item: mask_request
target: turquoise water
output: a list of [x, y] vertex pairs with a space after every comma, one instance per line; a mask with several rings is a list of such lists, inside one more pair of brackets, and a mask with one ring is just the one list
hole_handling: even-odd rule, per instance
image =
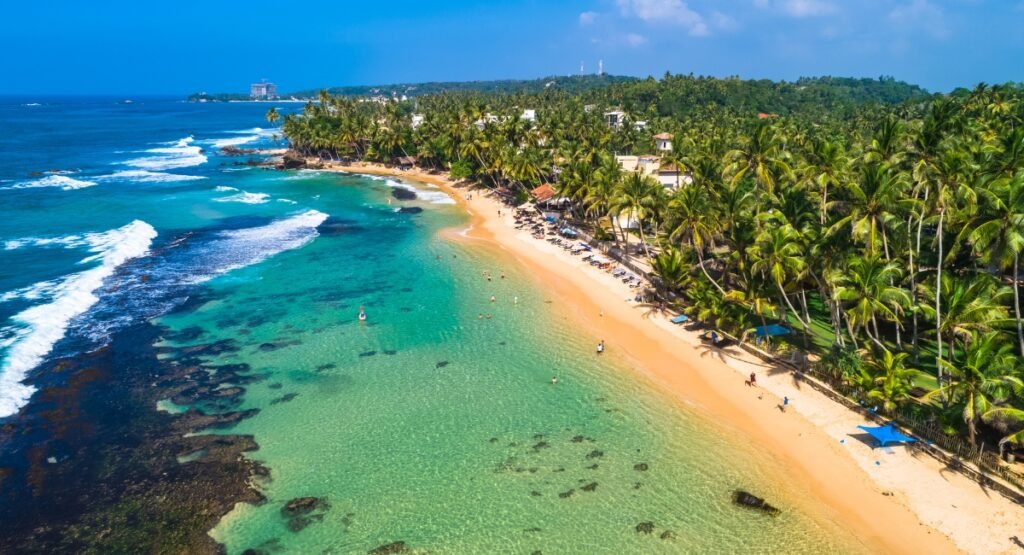
[[[419, 214], [395, 213], [398, 202], [389, 200], [394, 181], [353, 176], [240, 168], [208, 147], [201, 154], [189, 149], [258, 126], [263, 108], [248, 106], [197, 107], [168, 104], [151, 107], [123, 131], [136, 134], [139, 120], [150, 124], [139, 147], [101, 145], [106, 157], [78, 154], [82, 167], [67, 177], [97, 184], [76, 189], [53, 186], [8, 189], [5, 208], [16, 223], [0, 224], [8, 260], [24, 263], [24, 274], [4, 277], [6, 332], [3, 394], [9, 408], [32, 400], [32, 389], [19, 389], [18, 368], [48, 356], [102, 343], [105, 334], [132, 318], [146, 318], [195, 338], [186, 345], [233, 339], [241, 349], [206, 360], [212, 364], [247, 363], [262, 380], [248, 385], [237, 409], [258, 408], [260, 413], [221, 433], [252, 434], [260, 447], [250, 455], [270, 468], [270, 476], [256, 482], [268, 502], [237, 507], [210, 533], [233, 554], [251, 548], [270, 553], [360, 553], [397, 540], [423, 553], [504, 553], [861, 552], [865, 549], [809, 501], [779, 465], [733, 431], [694, 415], [656, 394], [611, 354], [599, 359], [591, 352], [596, 339], [567, 324], [533, 278], [496, 252], [445, 238], [440, 231], [467, 225], [467, 217], [440, 192], [417, 184], [422, 200], [400, 204], [425, 209]], [[53, 327], [32, 319], [32, 308], [51, 315], [56, 307], [78, 309], [46, 354], [20, 346], [53, 337]], [[315, 510], [305, 528], [291, 530], [281, 508], [292, 498], [324, 497], [329, 507]], [[736, 487], [757, 492], [784, 510], [773, 519], [735, 507], [729, 497]], [[140, 174], [105, 179], [101, 176], [141, 165], [152, 172], [203, 179], [179, 179]], [[188, 311], [165, 314], [188, 297], [206, 300]], [[95, 123], [119, 108], [88, 108]], [[273, 146], [268, 131], [255, 138], [246, 145]], [[167, 399], [153, 409], [182, 411]], [[182, 457], [182, 464], [201, 464], [201, 455]], [[8, 187], [29, 179], [9, 173]], [[361, 305], [369, 314], [366, 323], [355, 318]], [[125, 165], [125, 160], [164, 158]], [[636, 530], [649, 521], [651, 533]]]

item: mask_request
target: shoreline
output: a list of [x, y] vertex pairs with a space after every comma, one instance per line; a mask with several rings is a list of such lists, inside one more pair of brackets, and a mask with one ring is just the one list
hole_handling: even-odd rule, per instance
[[[609, 348], [626, 361], [637, 378], [648, 381], [655, 393], [664, 395], [683, 410], [695, 410], [749, 438], [784, 466], [791, 479], [799, 482], [832, 517], [870, 549], [888, 553], [1011, 553], [1018, 549], [1010, 538], [1022, 532], [1019, 522], [1024, 522], [1024, 509], [955, 472], [944, 472], [941, 464], [929, 455], [872, 448], [853, 437], [857, 426], [868, 421], [816, 391], [793, 380], [789, 372], [774, 369], [741, 350], [732, 349], [724, 356], [701, 346], [697, 334], [669, 324], [668, 317], [624, 300], [633, 294], [620, 282], [552, 245], [513, 227], [511, 209], [484, 192], [456, 186], [446, 175], [384, 167], [376, 164], [352, 165], [324, 163], [323, 170], [394, 177], [435, 185], [451, 195], [472, 217], [468, 228], [446, 232], [453, 240], [478, 242], [499, 250], [530, 269], [537, 280], [547, 285], [546, 293], [557, 297], [566, 317], [596, 337], [615, 337]], [[752, 370], [758, 373], [758, 387], [752, 389], [743, 383]], [[783, 414], [778, 408], [782, 396], [791, 398], [790, 410]], [[467, 201], [466, 192], [477, 192]], [[499, 208], [508, 211], [498, 217]]]

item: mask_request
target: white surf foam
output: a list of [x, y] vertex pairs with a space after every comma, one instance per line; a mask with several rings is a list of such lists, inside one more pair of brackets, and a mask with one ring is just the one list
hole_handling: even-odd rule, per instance
[[98, 178], [104, 180], [120, 180], [144, 183], [172, 182], [202, 180], [207, 178], [203, 176], [184, 175], [144, 170], [124, 170]]
[[208, 159], [202, 152], [201, 147], [192, 145], [194, 139], [190, 136], [168, 144], [171, 146], [149, 149], [143, 152], [153, 155], [128, 160], [125, 164], [147, 170], [155, 171], [182, 168], [196, 166], [206, 163]]
[[317, 170], [301, 169], [290, 175], [281, 179], [286, 180], [300, 180], [312, 178], [317, 177], [323, 175], [323, 172]]
[[74, 179], [65, 175], [53, 174], [35, 180], [19, 182], [8, 188], [12, 189], [39, 188], [56, 187], [66, 191], [80, 189], [95, 186], [96, 182], [91, 181]]
[[404, 183], [391, 179], [385, 179], [385, 184], [390, 187], [404, 189], [416, 193], [418, 199], [434, 204], [456, 204], [455, 200], [445, 193], [439, 190], [429, 190], [418, 188], [410, 184]]
[[213, 190], [216, 192], [233, 192], [238, 191], [238, 189], [233, 187], [227, 186], [218, 186]]
[[270, 195], [265, 193], [252, 193], [245, 191], [240, 191], [239, 193], [225, 197], [217, 198], [213, 200], [216, 202], [234, 202], [248, 204], [263, 204], [269, 202], [270, 198]]
[[9, 346], [0, 370], [0, 417], [11, 416], [26, 403], [34, 391], [32, 387], [21, 383], [28, 372], [40, 363], [58, 341], [63, 338], [72, 319], [82, 314], [98, 301], [95, 291], [101, 287], [105, 279], [112, 275], [118, 266], [129, 260], [146, 254], [157, 233], [148, 223], [137, 220], [125, 226], [103, 233], [89, 235], [90, 252], [97, 253], [84, 259], [80, 263], [100, 262], [96, 267], [64, 277], [55, 285], [39, 286], [46, 289], [52, 300], [48, 303], [34, 306], [15, 315], [11, 319], [17, 324], [3, 330]]
[[209, 140], [209, 143], [214, 147], [218, 149], [224, 148], [230, 146], [236, 146], [257, 141], [261, 138], [259, 135], [248, 135], [250, 136], [233, 137], [229, 138], [213, 139]]
[[284, 251], [301, 248], [319, 236], [316, 228], [329, 218], [327, 214], [314, 210], [308, 210], [283, 219], [276, 220], [264, 226], [219, 232], [217, 239], [208, 244], [209, 252], [205, 257], [206, 269], [205, 273], [188, 276], [178, 274], [183, 283], [200, 283], [239, 268], [253, 265]]

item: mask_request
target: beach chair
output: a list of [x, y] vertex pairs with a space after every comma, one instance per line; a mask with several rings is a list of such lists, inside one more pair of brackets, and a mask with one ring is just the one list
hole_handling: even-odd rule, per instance
[[670, 320], [672, 324], [681, 324], [686, 322], [690, 320], [688, 316], [684, 314], [680, 314]]

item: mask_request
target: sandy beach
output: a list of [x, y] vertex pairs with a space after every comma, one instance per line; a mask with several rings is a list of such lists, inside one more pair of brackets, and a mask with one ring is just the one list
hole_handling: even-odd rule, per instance
[[[566, 318], [596, 337], [608, 338], [608, 354], [622, 358], [633, 371], [655, 391], [730, 428], [784, 464], [791, 480], [802, 482], [829, 514], [875, 551], [889, 553], [1020, 553], [1012, 538], [1024, 535], [1024, 508], [954, 472], [946, 471], [936, 459], [897, 448], [876, 450], [853, 436], [857, 425], [868, 423], [864, 418], [794, 380], [789, 372], [773, 368], [738, 348], [722, 353], [702, 347], [697, 334], [670, 324], [667, 316], [631, 301], [634, 292], [606, 272], [600, 271], [560, 248], [514, 228], [511, 211], [483, 192], [459, 187], [445, 177], [417, 170], [403, 171], [372, 165], [345, 166], [334, 164], [329, 170], [392, 176], [440, 186], [473, 216], [470, 228], [450, 234], [458, 240], [468, 240], [499, 249], [530, 269]], [[749, 387], [745, 382], [751, 371], [756, 372], [758, 387]], [[790, 398], [789, 410], [780, 410], [782, 396]]]

